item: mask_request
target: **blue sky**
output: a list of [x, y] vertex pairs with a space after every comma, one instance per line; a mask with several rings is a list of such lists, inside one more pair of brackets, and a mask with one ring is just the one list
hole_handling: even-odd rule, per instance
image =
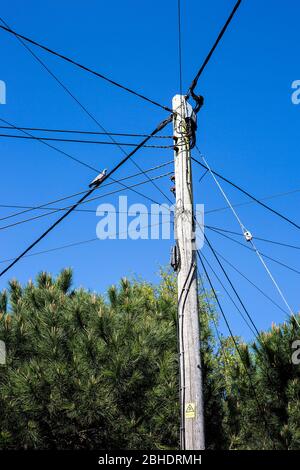
[[[224, 38], [200, 80], [197, 89], [205, 98], [205, 105], [199, 115], [198, 144], [211, 166], [260, 198], [299, 189], [299, 139], [300, 107], [291, 103], [291, 83], [300, 78], [298, 55], [300, 6], [297, 0], [284, 1], [244, 1]], [[1, 16], [14, 29], [170, 107], [172, 96], [179, 92], [177, 13], [177, 1], [171, 0], [146, 2], [60, 1], [14, 0], [1, 5]], [[101, 292], [124, 276], [137, 275], [156, 283], [160, 265], [168, 265], [171, 240], [109, 240], [91, 243], [24, 259], [0, 280], [2, 289], [13, 276], [25, 282], [43, 269], [55, 273], [67, 265], [74, 268], [75, 284]], [[5, 80], [7, 87], [7, 104], [0, 107], [1, 117], [19, 126], [95, 130], [99, 129], [14, 38], [0, 30], [1, 52], [0, 80]], [[85, 189], [95, 173], [36, 142], [0, 138], [1, 152], [1, 174], [0, 203], [11, 205], [36, 205]], [[149, 132], [166, 116], [165, 112], [37, 49], [33, 49], [39, 56], [106, 128], [113, 132]], [[234, 2], [222, 0], [206, 1], [182, 0], [183, 83], [186, 89], [216, 37]], [[284, 308], [281, 300], [256, 257], [243, 248], [218, 235], [207, 232], [214, 247], [257, 284]], [[299, 231], [254, 204], [238, 207], [238, 212], [245, 225], [257, 236], [299, 245]], [[97, 219], [95, 213], [74, 213], [37, 247], [36, 252], [95, 237]], [[229, 211], [208, 212], [225, 204], [209, 175], [198, 185], [202, 170], [194, 165], [195, 201], [206, 205], [206, 224], [237, 231], [239, 227]], [[51, 216], [0, 231], [1, 260], [14, 257], [54, 221], [57, 215]], [[259, 328], [268, 328], [272, 322], [284, 321], [285, 315], [230, 269], [226, 267]], [[118, 148], [58, 142], [56, 146], [98, 168], [112, 168], [123, 156]], [[293, 309], [299, 311], [299, 275], [273, 263], [268, 262]], [[264, 252], [299, 270], [299, 251], [260, 242], [256, 245]], [[137, 154], [136, 161], [145, 169], [173, 159], [172, 149], [145, 149]], [[300, 192], [270, 200], [269, 204], [299, 223]], [[217, 290], [235, 332], [248, 338], [252, 337], [215, 279]], [[137, 189], [158, 201], [163, 202], [161, 195], [150, 183]], [[245, 202], [246, 198], [231, 188], [224, 185], [233, 203]], [[137, 171], [133, 164], [129, 162], [115, 175], [121, 178]], [[128, 192], [129, 203], [148, 202], [132, 193]], [[170, 181], [165, 177], [158, 184], [169, 195]], [[0, 207], [0, 218], [5, 217], [16, 210]], [[117, 194], [103, 198], [103, 202], [117, 203]], [[214, 267], [218, 269], [209, 251], [204, 250]], [[17, 219], [1, 220], [2, 226]], [[97, 210], [95, 201], [87, 207]], [[171, 126], [165, 132], [171, 134]]]

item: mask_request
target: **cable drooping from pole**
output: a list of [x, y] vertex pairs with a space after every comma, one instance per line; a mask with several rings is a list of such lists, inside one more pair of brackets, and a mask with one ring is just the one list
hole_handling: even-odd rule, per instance
[[[31, 221], [43, 218], [48, 217], [55, 213], [68, 211], [73, 205], [59, 208], [52, 208], [52, 211], [47, 213], [41, 214], [19, 221], [4, 226], [0, 226], [0, 231], [13, 227], [27, 223]], [[101, 195], [90, 198], [80, 202], [79, 206], [89, 203], [93, 201], [101, 199], [106, 196], [119, 193], [123, 191], [123, 188], [121, 188]], [[139, 182], [127, 187], [130, 190], [135, 187], [143, 185], [153, 181], [155, 181], [164, 177], [172, 175], [172, 171], [164, 174], [151, 178], [150, 177], [150, 181], [147, 179], [141, 182]], [[155, 204], [159, 204], [156, 201]]]
[[[38, 137], [34, 139], [42, 143], [46, 146], [50, 148], [81, 165], [89, 169], [98, 174], [99, 170], [66, 152], [45, 141]], [[18, 127], [4, 119], [5, 118], [0, 118], [0, 121], [5, 123], [9, 125], [12, 128], [16, 130], [20, 130], [25, 134], [28, 136], [33, 137], [30, 133], [24, 130], [19, 129]]]
[[[70, 154], [49, 143], [44, 141], [40, 138], [36, 138], [37, 141], [43, 144], [59, 153], [76, 162], [90, 169], [99, 175], [100, 170], [82, 161]], [[149, 200], [153, 200], [149, 197], [127, 186], [119, 180], [115, 180], [111, 177], [112, 181], [116, 183], [116, 182], [120, 184], [123, 188], [128, 189]], [[4, 122], [14, 129], [19, 130], [24, 133], [28, 135], [34, 137], [26, 131], [7, 121], [0, 117], [0, 121]], [[146, 172], [143, 171], [138, 164], [132, 160], [136, 167], [149, 179], [149, 177]], [[124, 151], [125, 156], [129, 155]], [[150, 135], [146, 137], [152, 138], [152, 136]], [[153, 181], [154, 186], [157, 187]], [[120, 146], [122, 151], [124, 150]]]
[[[198, 274], [198, 278], [201, 285], [202, 291], [204, 293], [206, 301], [206, 304], [211, 316], [212, 320], [214, 324], [215, 331], [220, 344], [221, 350], [222, 356], [223, 354], [224, 368], [225, 372], [226, 372], [228, 359], [227, 351], [225, 350], [220, 331], [219, 331], [217, 322], [214, 313], [213, 309], [211, 308], [209, 295], [202, 279], [201, 272], [200, 274], [199, 268], [197, 268]], [[226, 374], [224, 374], [224, 379], [226, 383]]]
[[[50, 201], [46, 203], [35, 206], [26, 206], [16, 205], [0, 204], [0, 207], [19, 208], [25, 209], [6, 216], [0, 218], [0, 221], [7, 220], [32, 211], [37, 210], [44, 209], [50, 211], [56, 210], [58, 208], [49, 207], [47, 206], [61, 202], [86, 193], [88, 191], [84, 190], [79, 192]], [[124, 181], [153, 171], [164, 167], [170, 165], [174, 161], [170, 161], [145, 170], [141, 172], [131, 175], [125, 177], [117, 180], [113, 180], [110, 182], [102, 185], [102, 188], [118, 183], [120, 184]], [[158, 204], [160, 203], [138, 191], [134, 191], [131, 186], [126, 186], [126, 189], [133, 191], [153, 203]]]
[[[271, 195], [265, 196], [260, 199], [260, 201], [264, 201], [281, 197], [284, 197], [290, 195], [295, 194], [300, 192], [300, 189], [296, 189], [288, 191], [279, 193], [275, 193]], [[207, 209], [206, 214], [210, 214], [214, 213], [228, 210], [228, 206], [223, 206], [213, 209], [208, 210]], [[253, 200], [249, 201], [236, 203], [235, 202], [234, 207], [240, 207], [249, 205], [254, 204], [257, 202]]]
[[[300, 275], [300, 271], [270, 256], [262, 252], [260, 252], [263, 257], [270, 260], [279, 265], [299, 275]], [[254, 251], [253, 248], [242, 243], [229, 236], [224, 233], [220, 232], [217, 230], [210, 227], [207, 227], [208, 229], [229, 240], [239, 245], [248, 250], [253, 251]]]
[[265, 417], [264, 408], [261, 404], [258, 398], [252, 379], [251, 375], [246, 364], [244, 363], [242, 355], [227, 318], [218, 297], [204, 263], [200, 254], [198, 250], [197, 252], [198, 256], [206, 277], [208, 281], [219, 308], [222, 316], [224, 320], [229, 333], [242, 364], [245, 371], [248, 377], [251, 389], [258, 408], [259, 414], [262, 417], [266, 431], [273, 445], [275, 450], [275, 447], [269, 428], [267, 421]]
[[191, 84], [187, 92], [187, 100], [189, 97], [194, 95], [194, 91], [197, 85], [199, 79], [209, 61], [225, 33], [235, 14], [239, 7], [241, 3], [241, 0], [238, 0], [233, 9], [226, 22], [220, 32], [214, 44], [205, 59], [196, 75]]
[[[254, 336], [257, 337], [257, 332], [255, 331], [254, 330], [245, 317], [243, 313], [237, 304], [232, 297], [228, 290], [223, 283], [218, 275], [212, 267], [213, 266], [209, 265], [210, 268], [216, 278], [224, 290], [230, 300], [235, 307], [239, 314]], [[202, 252], [202, 256], [208, 265], [209, 263], [208, 261]]]
[[[275, 210], [251, 194], [247, 191], [243, 189], [239, 186], [230, 180], [214, 170], [211, 170], [213, 174], [229, 184], [233, 187], [237, 189], [255, 202], [257, 203], [269, 211], [273, 213], [297, 228], [300, 229], [300, 225], [299, 225], [290, 219], [279, 212]], [[208, 170], [207, 166], [203, 164], [198, 160], [194, 157], [191, 157], [192, 160], [204, 168]], [[199, 150], [200, 154], [202, 153]]]
[[[33, 127], [24, 127], [18, 126], [18, 130], [23, 130], [40, 132], [55, 133], [64, 133], [90, 135], [103, 135], [107, 136], [128, 137], [148, 137], [148, 134], [136, 133], [115, 132], [93, 131], [83, 130], [65, 129], [61, 129]], [[152, 137], [152, 139], [173, 139], [173, 136], [169, 135], [157, 135]], [[0, 129], [4, 129], [7, 130], [11, 129], [11, 126], [0, 126]]]
[[[24, 39], [19, 36], [15, 35], [16, 38], [26, 49], [54, 79], [63, 89], [77, 104], [80, 108], [88, 117], [92, 119], [95, 124], [108, 136], [111, 141], [117, 145], [124, 155], [128, 155], [119, 144], [117, 144], [113, 136], [107, 132], [107, 131], [104, 127], [99, 121], [82, 103], [71, 91], [50, 69], [35, 53], [26, 43]], [[171, 204], [172, 203], [166, 194], [159, 188], [153, 180], [152, 182], [153, 186], [160, 191], [161, 194], [168, 199]], [[10, 26], [5, 22], [3, 18], [0, 18], [3, 24], [10, 30], [11, 30]], [[132, 163], [142, 172], [142, 168], [132, 159]], [[65, 155], [79, 162], [79, 160], [72, 157], [71, 155], [61, 151]], [[50, 147], [59, 151], [60, 150], [46, 142], [43, 143]], [[151, 180], [146, 173], [145, 172], [145, 176], [150, 180]], [[22, 132], [28, 135], [33, 135], [23, 131]], [[127, 189], [125, 184], [121, 184], [121, 185]], [[40, 139], [42, 143], [43, 141]]]
[[226, 278], [232, 289], [239, 301], [243, 309], [251, 323], [257, 335], [258, 336], [259, 336], [259, 332], [252, 318], [245, 305], [237, 291], [224, 267], [220, 261], [211, 243], [196, 219], [195, 220], [198, 225], [202, 231], [204, 238], [206, 242], [214, 256], [217, 262]]
[[283, 313], [287, 314], [287, 311], [285, 310], [278, 304], [267, 294], [261, 289], [243, 273], [227, 259], [222, 255], [219, 251], [215, 250], [218, 256], [224, 261], [234, 270], [250, 284], [257, 290]]
[[[99, 241], [99, 238], [96, 237], [91, 239], [83, 240], [51, 248], [25, 255], [24, 258], [32, 257], [42, 255], [40, 254], [45, 254], [77, 246], [94, 242]], [[159, 223], [142, 226], [141, 229], [145, 229], [151, 227], [156, 227], [168, 223], [168, 221], [164, 222], [165, 221], [160, 221], [158, 222]], [[2, 259], [0, 260], [0, 264], [6, 263], [9, 262], [13, 261], [17, 258], [10, 258], [6, 259]], [[130, 233], [127, 231], [123, 231], [121, 232], [117, 232], [116, 231], [115, 236], [123, 234]]]
[[177, 7], [178, 27], [178, 51], [179, 71], [179, 87], [180, 93], [182, 96], [183, 92], [183, 83], [182, 62], [182, 44], [181, 23], [181, 0], [177, 0]]
[[110, 177], [123, 165], [150, 139], [152, 135], [155, 135], [167, 125], [172, 119], [172, 115], [167, 119], [163, 121], [151, 132], [150, 136], [146, 138], [130, 153], [119, 162], [112, 170], [107, 173], [99, 184], [93, 187], [85, 194], [66, 212], [57, 220], [31, 244], [12, 262], [3, 270], [0, 273], [0, 278], [8, 271], [21, 259], [35, 246], [43, 239], [58, 225], [94, 192], [95, 190], [99, 188], [104, 181]]
[[[298, 246], [286, 243], [268, 239], [256, 236], [253, 236], [254, 239], [268, 243], [273, 244], [284, 247], [293, 249], [300, 250], [300, 246]], [[225, 229], [219, 227], [207, 225], [205, 225], [206, 227], [207, 228], [218, 231], [235, 235], [239, 236], [243, 236], [240, 232], [236, 232], [231, 230]]]
[[[255, 338], [260, 345], [261, 345], [262, 349], [257, 351], [260, 356], [261, 356], [263, 360], [268, 360], [268, 356], [264, 348], [265, 348], [264, 342], [262, 340], [260, 335], [255, 335], [255, 332], [254, 334]], [[240, 314], [241, 314], [241, 312], [233, 301], [225, 287], [219, 277], [214, 270], [208, 261], [205, 257], [203, 253], [202, 252], [202, 256], [209, 267], [227, 294], [236, 307]], [[269, 384], [273, 387], [276, 392], [279, 400], [280, 398], [279, 394], [276, 388], [276, 384], [273, 380], [272, 377], [269, 372], [267, 368], [266, 370], [266, 374], [268, 378]], [[280, 354], [280, 352], [278, 346], [277, 347], [277, 353]], [[297, 322], [295, 318], [294, 320]], [[247, 322], [246, 322], [248, 326], [249, 326]], [[274, 367], [276, 367], [275, 364]], [[198, 255], [199, 257], [199, 252]], [[243, 315], [242, 316], [244, 319]]]
[[[38, 140], [47, 141], [51, 141], [69, 143], [76, 143], [100, 145], [109, 145], [124, 146], [135, 147], [139, 144], [134, 143], [124, 142], [118, 142], [96, 141], [92, 140], [74, 139], [59, 138], [55, 137], [33, 136], [16, 135], [8, 134], [1, 134], [0, 132], [0, 137], [6, 138], [19, 139]], [[152, 148], [163, 149], [170, 149], [174, 147], [173, 145], [145, 145], [144, 148], [149, 148], [154, 149]]]
[[81, 69], [88, 72], [93, 75], [106, 81], [113, 85], [138, 97], [148, 102], [169, 112], [173, 112], [169, 107], [162, 105], [154, 100], [151, 99], [140, 93], [133, 90], [128, 87], [121, 84], [98, 72], [95, 71], [88, 67], [83, 65], [76, 61], [45, 46], [38, 42], [23, 35], [18, 33], [10, 28], [6, 26], [0, 25], [0, 28], [5, 31], [10, 33], [26, 42], [38, 47], [43, 50], [67, 62], [72, 64]]
[[297, 320], [292, 309], [287, 300], [274, 276], [271, 272], [269, 267], [267, 265], [260, 252], [256, 246], [253, 240], [252, 234], [246, 228], [236, 211], [233, 207], [229, 198], [225, 192], [221, 185], [213, 173], [207, 161], [202, 154], [202, 158], [204, 163], [208, 168], [211, 175], [213, 179], [220, 191], [237, 221], [240, 226], [242, 234], [243, 234], [246, 241], [250, 243], [252, 247], [276, 289], [284, 303], [288, 309], [291, 315], [294, 319], [300, 328], [300, 325]]

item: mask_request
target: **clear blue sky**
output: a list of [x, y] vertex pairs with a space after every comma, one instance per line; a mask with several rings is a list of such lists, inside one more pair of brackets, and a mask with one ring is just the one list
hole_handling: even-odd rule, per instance
[[[291, 103], [291, 83], [300, 77], [298, 54], [300, 5], [298, 1], [245, 0], [199, 83], [198, 91], [205, 96], [205, 106], [199, 114], [198, 144], [213, 167], [259, 197], [263, 197], [300, 188], [299, 137], [300, 107]], [[137, 0], [108, 2], [100, 1], [12, 0], [1, 5], [1, 15], [14, 29], [103, 73], [165, 104], [171, 105], [172, 96], [179, 92], [177, 18], [177, 0], [142, 2]], [[75, 284], [102, 292], [125, 275], [137, 275], [156, 283], [159, 266], [169, 263], [170, 241], [139, 241], [111, 240], [92, 243], [21, 260], [1, 281], [1, 287], [6, 287], [8, 279], [15, 277], [25, 282], [42, 269], [55, 273], [65, 266], [74, 267]], [[96, 126], [14, 38], [4, 31], [0, 31], [1, 51], [0, 79], [7, 83], [7, 104], [0, 107], [1, 117], [19, 126], [98, 130]], [[0, 138], [1, 152], [1, 204], [36, 205], [86, 188], [94, 173], [36, 142]], [[35, 48], [35, 51], [109, 131], [149, 132], [166, 116], [165, 112]], [[186, 89], [216, 37], [234, 2], [227, 0], [202, 1], [182, 0], [183, 81]], [[300, 245], [298, 230], [253, 204], [238, 208], [238, 212], [246, 226], [257, 236]], [[215, 247], [281, 305], [280, 299], [255, 256], [229, 241], [208, 232]], [[38, 246], [37, 251], [95, 237], [96, 217], [94, 213], [74, 213]], [[0, 231], [1, 260], [15, 256], [41, 233], [58, 215], [54, 215], [25, 224]], [[268, 328], [272, 321], [281, 322], [286, 316], [229, 268], [230, 274], [259, 328]], [[123, 156], [116, 147], [58, 143], [59, 147], [98, 168], [111, 167]], [[224, 206], [224, 202], [209, 175], [198, 185], [202, 171], [194, 166], [195, 199], [209, 210]], [[270, 267], [295, 311], [299, 310], [299, 275], [270, 262]], [[258, 247], [267, 254], [299, 269], [300, 251], [257, 242]], [[268, 201], [273, 207], [300, 223], [299, 209], [300, 192]], [[144, 169], [172, 159], [172, 150], [144, 150], [138, 153], [137, 160]], [[217, 281], [214, 281], [235, 333], [249, 337], [248, 332]], [[239, 227], [229, 211], [206, 214], [206, 223], [238, 231]], [[138, 189], [162, 203], [162, 196], [149, 184]], [[228, 194], [233, 202], [243, 202], [247, 199], [227, 186]], [[129, 161], [116, 176], [122, 177], [137, 171]], [[170, 180], [160, 180], [161, 187], [169, 194]], [[128, 193], [130, 202], [146, 202], [141, 197]], [[1, 218], [9, 215], [14, 209], [0, 208]], [[117, 196], [110, 196], [102, 200], [116, 204]], [[217, 267], [206, 248], [205, 254]], [[98, 204], [94, 203], [87, 206], [94, 210]]]

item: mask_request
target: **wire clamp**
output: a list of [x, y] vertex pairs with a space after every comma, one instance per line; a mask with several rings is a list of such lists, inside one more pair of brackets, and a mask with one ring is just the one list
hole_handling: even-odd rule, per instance
[[250, 231], [246, 230], [244, 232], [244, 236], [247, 242], [248, 242], [252, 241], [253, 237]]
[[179, 270], [180, 264], [180, 255], [178, 247], [176, 243], [172, 248], [171, 251], [171, 255], [170, 264], [174, 271], [176, 272]]

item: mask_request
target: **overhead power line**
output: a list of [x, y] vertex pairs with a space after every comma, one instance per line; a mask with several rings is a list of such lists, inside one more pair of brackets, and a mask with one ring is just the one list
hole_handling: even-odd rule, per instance
[[[25, 210], [16, 212], [7, 216], [0, 218], [0, 221], [6, 220], [35, 210], [46, 209], [51, 211], [57, 208], [48, 208], [47, 206], [73, 198], [80, 195], [84, 194], [88, 191], [86, 190], [78, 192], [50, 201], [45, 203], [34, 206], [26, 206], [16, 205], [0, 204], [0, 207], [4, 207], [21, 208]], [[148, 173], [167, 166], [174, 162], [173, 161], [169, 161], [156, 166], [128, 176], [122, 178], [117, 180], [112, 180], [111, 182], [103, 184], [102, 188], [112, 185], [116, 183], [120, 184], [126, 180], [134, 178], [143, 174]], [[156, 200], [136, 191], [135, 192], [140, 195], [147, 199], [152, 203], [159, 204]], [[133, 190], [131, 186], [125, 186], [126, 189]]]
[[220, 260], [214, 248], [208, 238], [206, 234], [204, 234], [205, 241], [209, 247], [213, 255], [222, 271], [231, 287], [236, 296], [244, 311], [251, 323], [255, 330], [258, 337], [259, 337], [259, 332], [249, 312], [239, 294], [223, 265]]
[[[35, 139], [43, 144], [48, 147], [63, 155], [69, 159], [70, 159], [83, 166], [88, 168], [94, 172], [99, 174], [100, 170], [94, 167], [66, 152], [43, 140], [41, 139], [43, 138], [36, 137]], [[5, 123], [7, 124], [13, 129], [22, 131], [26, 135], [34, 138], [34, 136], [27, 131], [23, 130], [22, 130], [15, 125], [0, 117], [0, 121]]]
[[180, 94], [183, 95], [183, 84], [182, 63], [182, 44], [181, 23], [181, 0], [177, 0], [177, 6], [178, 26], [178, 51], [179, 71], [179, 86]]
[[[0, 134], [0, 137], [8, 138], [21, 139], [37, 140], [48, 141], [65, 142], [72, 143], [95, 144], [102, 145], [111, 145], [136, 147], [138, 144], [134, 143], [116, 142], [98, 141], [78, 139], [71, 139], [51, 137], [47, 137], [41, 136], [42, 137], [32, 136], [17, 135], [7, 134]], [[145, 145], [144, 148], [170, 149], [174, 147], [173, 145]]]
[[[33, 127], [24, 127], [18, 126], [18, 130], [23, 130], [40, 132], [59, 133], [84, 134], [82, 135], [104, 135], [109, 136], [132, 137], [148, 137], [148, 134], [138, 133], [113, 132], [108, 132], [82, 130], [66, 129], [41, 128]], [[173, 139], [173, 136], [167, 135], [157, 135], [152, 137], [152, 139]], [[11, 126], [0, 126], [0, 129], [11, 129]]]
[[252, 247], [254, 251], [266, 272], [285, 305], [288, 309], [291, 315], [300, 328], [300, 326], [288, 301], [282, 290], [266, 262], [265, 261], [253, 240], [252, 234], [249, 232], [241, 220], [238, 214], [232, 205], [230, 200], [223, 188], [216, 177], [213, 173], [207, 161], [203, 155], [202, 156], [205, 165], [209, 168], [209, 171], [215, 183], [228, 205], [239, 225], [241, 229], [241, 233], [243, 234], [245, 239]]
[[201, 255], [205, 261], [209, 266], [211, 270], [230, 300], [235, 307], [239, 314], [243, 320], [255, 337], [257, 336], [256, 332], [254, 330], [239, 307], [218, 275], [209, 263], [202, 251]]
[[[278, 245], [284, 247], [300, 250], [300, 246], [298, 246], [277, 241], [259, 237], [255, 235], [255, 237], [253, 234], [253, 238], [257, 240], [272, 244]], [[205, 225], [206, 228], [213, 229], [217, 231], [218, 231], [235, 235], [241, 237], [244, 235], [239, 232], [237, 232], [230, 230], [208, 225]]]
[[[42, 255], [40, 254], [45, 254], [70, 248], [98, 241], [100, 241], [100, 239], [96, 237], [94, 238], [88, 239], [70, 243], [55, 247], [43, 250], [29, 254], [23, 256], [26, 258]], [[142, 230], [148, 228], [162, 225], [168, 223], [168, 221], [164, 221], [160, 220], [158, 223], [154, 224], [149, 224], [145, 226], [141, 226], [140, 229]], [[16, 260], [16, 258], [6, 258], [8, 259], [4, 259], [0, 260], [0, 264], [6, 263], [9, 262]], [[114, 236], [118, 236], [126, 233], [130, 233], [130, 231], [121, 231], [123, 232], [118, 232], [114, 233]]]
[[[261, 201], [264, 201], [281, 197], [283, 197], [294, 194], [299, 193], [300, 193], [300, 189], [296, 189], [290, 191], [279, 193], [274, 194], [260, 198]], [[212, 214], [218, 212], [225, 211], [229, 209], [228, 206], [223, 206], [218, 208], [212, 209], [206, 211], [206, 214]], [[238, 207], [250, 205], [256, 203], [256, 201], [252, 200], [244, 202], [242, 202], [233, 204], [233, 207]]]
[[187, 97], [190, 97], [193, 93], [197, 85], [199, 79], [209, 61], [225, 33], [235, 14], [239, 7], [241, 3], [241, 0], [238, 0], [233, 9], [226, 22], [220, 32], [216, 40], [197, 73], [190, 86], [187, 92]]
[[[37, 215], [17, 222], [0, 227], [0, 231], [6, 229], [13, 227], [35, 220], [43, 218], [58, 212], [68, 211], [73, 205], [60, 208], [52, 208], [50, 213], [46, 213]], [[79, 203], [78, 206], [94, 201], [113, 194], [116, 194], [123, 191], [123, 188], [121, 188], [92, 198], [86, 199]], [[147, 183], [160, 179], [167, 176], [171, 176], [172, 172], [168, 172], [168, 173], [151, 178], [144, 181], [140, 182], [128, 187], [128, 189], [146, 184]]]
[[212, 282], [205, 265], [198, 250], [197, 254], [211, 289], [227, 328], [243, 367], [249, 380], [249, 382], [252, 392], [254, 398], [258, 408], [259, 416], [263, 421], [266, 431], [269, 436], [272, 443], [275, 449], [269, 429], [267, 421], [265, 415], [264, 409], [259, 400], [256, 391], [255, 387], [253, 383], [251, 375], [247, 366], [244, 362], [243, 357], [236, 339], [223, 309], [218, 296]]
[[0, 28], [5, 31], [10, 33], [26, 42], [38, 47], [43, 50], [53, 55], [62, 59], [67, 62], [72, 64], [81, 69], [86, 71], [95, 76], [102, 79], [119, 88], [124, 90], [148, 102], [169, 112], [173, 112], [169, 107], [162, 105], [156, 101], [151, 99], [140, 93], [133, 90], [128, 87], [121, 84], [98, 72], [93, 70], [90, 68], [64, 55], [59, 53], [40, 43], [19, 33], [4, 25], [0, 25]]
[[97, 185], [93, 187], [86, 193], [66, 212], [57, 220], [32, 243], [13, 261], [3, 270], [0, 273], [0, 278], [7, 272], [35, 246], [43, 239], [58, 225], [69, 215], [82, 203], [99, 188], [104, 181], [110, 177], [122, 166], [141, 148], [148, 142], [152, 135], [155, 135], [167, 125], [172, 119], [172, 114], [167, 119], [161, 122], [149, 135], [149, 137], [147, 137], [131, 152], [127, 155], [111, 170], [106, 174], [101, 182]]
[[[34, 58], [50, 75], [62, 88], [76, 103], [85, 114], [104, 132], [113, 143], [115, 143], [124, 155], [128, 155], [127, 154], [121, 145], [117, 144], [113, 136], [107, 132], [107, 131], [104, 127], [99, 121], [87, 108], [55, 74], [50, 69], [35, 53], [21, 37], [15, 36], [16, 38]], [[165, 197], [171, 202], [167, 195], [159, 188], [153, 180], [152, 185]], [[144, 171], [139, 164], [133, 159], [132, 158], [132, 162], [140, 171]], [[13, 29], [5, 22], [3, 18], [0, 18], [5, 27], [11, 30]], [[145, 172], [145, 176], [150, 180], [151, 180], [146, 173]], [[28, 135], [33, 135], [26, 132], [22, 132]], [[56, 148], [52, 144], [50, 148]], [[47, 142], [43, 142], [47, 145], [50, 146]], [[127, 187], [126, 186], [122, 184], [123, 187]], [[71, 155], [64, 153], [67, 155]]]
[[218, 341], [219, 341], [221, 349], [221, 353], [223, 357], [223, 364], [225, 372], [226, 372], [227, 367], [230, 357], [229, 359], [228, 353], [225, 349], [222, 338], [222, 336], [219, 330], [217, 321], [216, 321], [214, 309], [211, 306], [211, 300], [208, 292], [202, 279], [202, 276], [200, 272], [199, 268], [197, 268], [198, 273], [198, 277], [200, 284], [202, 292], [200, 293], [204, 294], [206, 301], [207, 307], [211, 315]]
[[215, 250], [219, 257], [224, 261], [234, 270], [250, 284], [257, 290], [274, 305], [285, 314], [289, 313], [285, 310], [278, 304], [267, 294], [243, 273], [227, 259], [222, 255], [219, 251]]
[[[63, 155], [80, 164], [90, 169], [99, 175], [100, 171], [92, 166], [82, 161], [70, 154], [49, 143], [44, 141], [40, 138], [36, 139], [41, 143]], [[114, 178], [110, 177], [111, 180], [116, 183], [117, 181], [124, 189], [129, 189], [135, 193], [153, 202], [151, 198], [139, 192], [132, 188], [127, 187], [126, 185], [119, 180], [114, 180]], [[22, 130], [15, 125], [7, 121], [0, 117], [0, 121], [4, 122], [12, 128], [18, 130]], [[145, 172], [137, 163], [132, 160], [136, 167], [148, 178], [147, 172]], [[21, 131], [28, 135], [31, 136], [33, 135], [24, 130]], [[146, 139], [147, 142], [153, 136], [149, 135]], [[129, 154], [129, 158], [135, 153], [134, 151]], [[126, 152], [124, 152], [127, 157], [128, 155]], [[156, 187], [153, 181], [154, 186]]]
[[[289, 223], [295, 227], [299, 229], [300, 229], [300, 225], [299, 225], [284, 215], [277, 211], [272, 208], [251, 194], [247, 191], [243, 189], [239, 186], [230, 180], [219, 173], [212, 169], [212, 173], [238, 190], [266, 209]], [[209, 170], [209, 168], [194, 157], [190, 158], [202, 167], [208, 170]], [[198, 150], [199, 151], [201, 155], [201, 153], [198, 148]]]
[[[218, 231], [218, 230], [208, 226], [205, 227], [209, 229], [221, 236], [228, 239], [237, 244], [248, 250], [253, 251], [254, 251], [253, 248], [244, 244], [222, 232]], [[300, 275], [300, 271], [266, 254], [262, 252], [260, 252], [262, 256], [274, 262], [279, 265], [288, 269]]]
[[[26, 258], [38, 256], [42, 254], [52, 253], [53, 252], [82, 245], [84, 244], [88, 244], [93, 242], [100, 241], [99, 238], [94, 238], [80, 241], [62, 245], [57, 247], [49, 248], [51, 249], [40, 250], [40, 251], [29, 254], [24, 255], [23, 258]], [[8, 258], [0, 260], [0, 264], [2, 264], [14, 261], [18, 258], [15, 257], [10, 257], [12, 258]]]
[[[212, 267], [209, 262], [201, 252], [202, 256], [209, 267], [227, 294], [236, 307], [238, 311], [241, 315], [244, 320], [243, 314], [242, 316], [241, 312], [233, 301], [225, 287], [219, 277], [216, 273]], [[255, 332], [254, 334], [255, 338], [262, 347], [262, 351], [259, 351], [259, 354], [264, 360], [268, 358], [264, 349], [264, 344], [260, 334], [255, 335]], [[274, 388], [276, 391], [276, 384], [273, 379], [268, 370], [266, 370], [266, 372], [270, 386]], [[200, 260], [200, 258], [199, 250], [197, 253], [199, 258]], [[202, 263], [203, 263], [202, 259], [201, 262]], [[249, 326], [247, 322], [246, 322], [248, 326]], [[256, 330], [257, 332], [257, 328], [255, 328]], [[279, 394], [278, 397], [279, 399]]]
[[222, 271], [225, 276], [226, 279], [238, 300], [244, 311], [251, 323], [258, 337], [259, 337], [259, 332], [250, 314], [233, 283], [224, 267], [219, 258], [215, 250], [207, 236], [204, 232], [203, 228], [202, 227], [199, 223], [196, 217], [194, 217], [194, 221], [198, 226], [201, 231], [204, 238], [205, 243], [207, 244], [214, 257]]

